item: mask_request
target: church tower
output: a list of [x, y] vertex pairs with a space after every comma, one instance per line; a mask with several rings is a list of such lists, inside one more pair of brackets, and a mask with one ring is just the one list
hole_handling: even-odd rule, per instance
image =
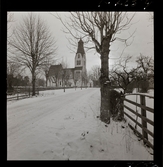
[[78, 41], [78, 45], [77, 52], [75, 58], [75, 68], [78, 67], [82, 67], [82, 69], [85, 73], [86, 71], [86, 59], [83, 43], [84, 42], [80, 39], [79, 43]]
[[84, 42], [80, 39], [78, 43], [78, 46], [77, 51], [75, 57], [75, 61], [74, 76], [75, 81], [76, 79], [76, 84], [75, 84], [76, 86], [80, 86], [84, 84], [85, 85], [84, 81], [85, 83], [84, 79], [86, 75], [86, 59], [83, 43]]

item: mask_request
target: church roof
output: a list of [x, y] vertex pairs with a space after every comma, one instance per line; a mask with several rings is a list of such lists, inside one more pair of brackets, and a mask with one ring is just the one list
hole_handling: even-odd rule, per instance
[[68, 70], [73, 71], [75, 69], [73, 68], [66, 68], [62, 70]]
[[60, 64], [58, 65], [51, 65], [49, 69], [49, 74], [48, 72], [49, 76], [53, 76], [57, 74], [59, 71], [63, 70], [62, 65]]
[[74, 70], [82, 70], [83, 67], [75, 67]]
[[84, 48], [83, 45], [83, 41], [80, 39], [78, 43], [77, 53], [81, 53], [82, 55], [85, 54]]

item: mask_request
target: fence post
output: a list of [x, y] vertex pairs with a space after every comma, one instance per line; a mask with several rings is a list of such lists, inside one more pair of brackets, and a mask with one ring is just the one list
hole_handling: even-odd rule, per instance
[[[148, 141], [148, 136], [147, 132], [145, 132], [143, 128], [147, 128], [147, 123], [145, 120], [144, 121], [142, 117], [142, 127], [143, 125], [142, 132], [143, 138], [146, 138]], [[146, 106], [145, 97], [146, 96], [140, 95], [140, 104], [144, 106]], [[144, 117], [146, 117], [146, 110], [142, 108], [141, 109], [141, 115]], [[145, 140], [144, 143], [145, 144], [146, 144]]]
[[125, 96], [121, 94], [120, 101], [120, 109], [119, 107], [120, 112], [120, 116], [123, 120], [124, 118], [124, 100]]
[[18, 92], [17, 90], [17, 101], [19, 99]]

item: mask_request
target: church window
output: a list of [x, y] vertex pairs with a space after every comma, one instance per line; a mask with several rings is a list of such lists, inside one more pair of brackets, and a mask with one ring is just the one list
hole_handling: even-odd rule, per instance
[[77, 60], [77, 65], [81, 65], [81, 60]]
[[80, 58], [80, 54], [78, 54], [78, 58]]

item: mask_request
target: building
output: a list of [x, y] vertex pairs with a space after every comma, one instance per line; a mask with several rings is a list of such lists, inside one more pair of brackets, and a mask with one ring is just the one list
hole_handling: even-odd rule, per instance
[[63, 69], [61, 64], [59, 65], [51, 65], [49, 69], [48, 75], [47, 86], [50, 87], [61, 87], [63, 85], [62, 80], [62, 73]]
[[91, 85], [87, 82], [89, 82], [87, 79], [86, 60], [86, 55], [84, 50], [83, 41], [80, 39], [78, 43], [78, 46], [74, 61], [75, 67], [73, 68], [68, 68], [64, 69], [61, 64], [57, 65], [51, 65], [49, 69], [47, 85], [49, 87], [63, 87], [64, 85], [68, 87], [73, 86], [81, 87], [82, 86]]

